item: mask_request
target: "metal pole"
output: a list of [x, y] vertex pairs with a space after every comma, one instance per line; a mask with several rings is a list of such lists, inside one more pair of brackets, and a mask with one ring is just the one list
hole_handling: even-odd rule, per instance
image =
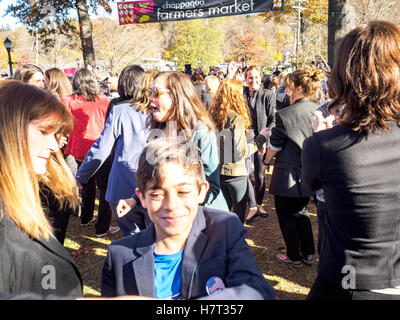
[[301, 11], [305, 10], [307, 8], [301, 7], [301, 5], [302, 3], [307, 1], [309, 0], [293, 0], [297, 5], [296, 7], [292, 7], [296, 10], [297, 14], [296, 42], [296, 53], [295, 51], [296, 57], [296, 69], [298, 68], [299, 62], [298, 64], [299, 56], [300, 37], [301, 29]]
[[[301, 20], [300, 9], [297, 10], [298, 15], [297, 20], [297, 32], [296, 37], [297, 35], [296, 46], [296, 69], [298, 69], [299, 65], [299, 54], [300, 38]], [[300, 8], [300, 4], [299, 2], [299, 6]]]
[[14, 76], [13, 75], [12, 63], [11, 56], [11, 52], [10, 54], [11, 49], [9, 48], [7, 48], [8, 56], [8, 61], [10, 72], [10, 77]]
[[36, 44], [35, 42], [36, 46], [36, 55], [35, 59], [36, 65], [39, 65], [38, 57], [39, 57], [38, 41], [38, 33], [36, 29], [36, 42], [35, 40]]

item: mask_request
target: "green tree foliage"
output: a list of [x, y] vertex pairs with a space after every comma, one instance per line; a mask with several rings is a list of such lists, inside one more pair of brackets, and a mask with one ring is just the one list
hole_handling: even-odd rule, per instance
[[221, 20], [215, 19], [208, 19], [206, 20], [200, 20], [180, 21], [176, 24], [175, 35], [170, 48], [166, 53], [166, 59], [172, 61], [175, 55], [177, 58], [177, 64], [181, 69], [186, 64], [191, 64], [195, 69], [198, 65], [198, 60], [201, 59], [201, 65], [206, 68], [213, 65], [217, 65], [223, 58], [221, 47], [223, 45], [224, 37], [224, 33], [222, 29]]

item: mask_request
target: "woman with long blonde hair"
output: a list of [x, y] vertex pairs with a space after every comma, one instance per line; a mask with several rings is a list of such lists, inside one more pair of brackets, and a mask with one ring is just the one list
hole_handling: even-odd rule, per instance
[[220, 157], [221, 175], [220, 177], [221, 189], [230, 209], [232, 208], [234, 212], [238, 215], [241, 221], [244, 222], [247, 207], [248, 197], [248, 190], [247, 186], [248, 172], [246, 168], [245, 159], [260, 149], [266, 141], [268, 134], [268, 129], [264, 128], [253, 142], [247, 143], [246, 130], [251, 129], [251, 116], [245, 99], [243, 95], [243, 86], [240, 81], [232, 79], [225, 79], [220, 85], [217, 91], [212, 104], [209, 110], [210, 116], [214, 120], [216, 128], [220, 131]]
[[[67, 252], [57, 240], [42, 208], [40, 197], [41, 184], [52, 191], [60, 206], [75, 207], [78, 201], [74, 178], [67, 167], [58, 145], [60, 136], [72, 130], [73, 118], [58, 99], [47, 91], [16, 81], [5, 81], [0, 84], [0, 242], [0, 261], [7, 262], [0, 264], [0, 292], [7, 294], [33, 293], [43, 297], [50, 295], [76, 297], [82, 296], [82, 282], [79, 272]], [[43, 286], [43, 276], [49, 265], [53, 271], [55, 286]]]

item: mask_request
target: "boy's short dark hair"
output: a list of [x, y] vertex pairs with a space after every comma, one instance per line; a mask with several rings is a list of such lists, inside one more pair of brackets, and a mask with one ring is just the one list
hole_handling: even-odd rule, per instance
[[165, 175], [164, 172], [164, 164], [178, 164], [183, 168], [185, 173], [195, 177], [199, 190], [205, 179], [204, 168], [197, 148], [190, 142], [182, 142], [176, 139], [168, 138], [158, 138], [150, 141], [144, 148], [139, 159], [138, 169], [136, 173], [136, 181], [140, 192], [144, 195], [147, 188], [147, 183], [149, 182], [153, 183], [156, 188], [161, 186]]

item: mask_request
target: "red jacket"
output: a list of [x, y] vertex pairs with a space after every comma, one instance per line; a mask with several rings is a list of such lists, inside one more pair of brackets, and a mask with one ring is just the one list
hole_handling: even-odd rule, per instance
[[63, 103], [75, 118], [74, 128], [68, 138], [68, 142], [66, 147], [65, 154], [69, 154], [75, 157], [77, 161], [83, 162], [86, 154], [93, 144], [99, 137], [104, 127], [107, 109], [109, 102], [108, 98], [102, 95], [96, 97], [96, 102], [89, 102], [84, 100], [82, 96], [75, 97], [75, 95], [70, 95], [63, 98]]

